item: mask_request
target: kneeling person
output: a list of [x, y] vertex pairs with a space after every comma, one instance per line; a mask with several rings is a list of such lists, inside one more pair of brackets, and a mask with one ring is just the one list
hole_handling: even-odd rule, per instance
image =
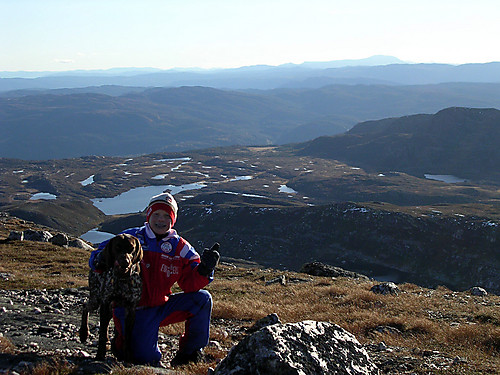
[[[158, 346], [158, 335], [159, 327], [185, 321], [185, 331], [180, 340], [179, 349], [171, 363], [174, 366], [199, 361], [201, 357], [201, 349], [208, 344], [212, 299], [208, 291], [202, 289], [213, 280], [213, 272], [220, 258], [217, 243], [210, 249], [206, 249], [200, 256], [191, 245], [172, 228], [176, 221], [178, 208], [176, 201], [170, 193], [164, 193], [151, 198], [146, 213], [146, 223], [141, 227], [129, 229], [123, 232], [131, 234], [140, 240], [143, 250], [143, 259], [141, 263], [143, 288], [132, 334], [132, 344], [135, 363], [158, 365], [161, 358], [161, 353]], [[112, 344], [112, 351], [120, 358], [124, 340], [123, 332], [125, 313], [123, 308], [116, 307], [113, 316], [116, 334]], [[91, 255], [89, 263], [92, 269], [98, 268], [100, 251], [106, 246], [106, 240]], [[172, 294], [171, 289], [176, 282], [183, 292]]]

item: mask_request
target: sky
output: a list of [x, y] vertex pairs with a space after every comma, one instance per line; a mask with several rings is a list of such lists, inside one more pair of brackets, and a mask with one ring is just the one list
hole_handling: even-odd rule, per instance
[[262, 64], [267, 65], [366, 58], [375, 55], [393, 56], [407, 62], [428, 63], [432, 62], [456, 64], [500, 61], [498, 38], [500, 34], [500, 7], [497, 0], [234, 0], [0, 0], [0, 71], [54, 71], [108, 69], [116, 67], [191, 68], [228, 68]]

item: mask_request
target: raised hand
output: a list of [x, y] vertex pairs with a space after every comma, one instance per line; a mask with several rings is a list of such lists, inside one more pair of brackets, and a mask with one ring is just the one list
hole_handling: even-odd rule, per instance
[[206, 248], [204, 250], [200, 257], [201, 261], [197, 268], [200, 275], [208, 277], [214, 270], [218, 264], [220, 259], [220, 255], [218, 251], [220, 246], [220, 243], [215, 243], [210, 249]]

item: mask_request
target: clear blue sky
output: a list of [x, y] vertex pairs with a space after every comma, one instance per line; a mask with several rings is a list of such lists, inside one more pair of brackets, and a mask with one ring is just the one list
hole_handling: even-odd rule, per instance
[[45, 70], [104, 69], [115, 67], [152, 67], [166, 69], [177, 67], [235, 67], [260, 64], [277, 65], [288, 62], [323, 61], [364, 58], [374, 55], [391, 55], [410, 62], [474, 63], [500, 61], [500, 3], [495, 0], [271, 0], [7, 0], [0, 0], [0, 71]]

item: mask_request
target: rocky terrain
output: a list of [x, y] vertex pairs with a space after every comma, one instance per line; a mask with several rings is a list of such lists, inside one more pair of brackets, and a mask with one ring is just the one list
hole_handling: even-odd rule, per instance
[[[180, 207], [176, 229], [199, 250], [219, 241], [224, 262], [210, 290], [217, 299], [214, 312], [212, 344], [206, 351], [208, 361], [198, 368], [182, 369], [187, 374], [205, 374], [225, 357], [231, 348], [253, 333], [249, 328], [262, 317], [275, 312], [285, 324], [308, 320], [333, 322], [353, 333], [383, 374], [473, 374], [498, 372], [500, 286], [498, 185], [483, 172], [478, 179], [449, 182], [427, 178], [421, 173], [437, 171], [394, 170], [387, 165], [371, 166], [369, 154], [360, 164], [326, 155], [315, 155], [313, 142], [309, 149], [290, 147], [230, 147], [180, 153], [162, 153], [130, 157], [92, 157], [38, 161], [0, 159], [0, 344], [0, 368], [3, 373], [36, 373], [38, 367], [66, 367], [65, 373], [106, 373], [113, 370], [155, 373], [171, 371], [168, 364], [178, 339], [178, 329], [161, 331], [160, 342], [164, 354], [163, 369], [128, 368], [109, 355], [105, 364], [94, 361], [96, 327], [93, 319], [94, 340], [84, 345], [76, 341], [81, 302], [86, 298], [88, 243], [75, 241], [92, 229], [112, 234], [144, 222], [143, 208], [152, 194], [149, 189], [173, 191]], [[315, 261], [343, 272], [325, 275], [307, 271], [302, 265]], [[373, 287], [384, 281], [395, 281], [396, 292], [379, 295]], [[29, 231], [43, 231], [44, 242], [35, 242]], [[488, 293], [472, 296], [472, 287], [480, 287]], [[376, 126], [397, 126], [400, 121], [388, 120]]]
[[[21, 373], [29, 373], [43, 362], [52, 363], [57, 360], [61, 364], [65, 363], [77, 373], [109, 373], [112, 369], [123, 368], [124, 364], [119, 363], [109, 352], [106, 362], [98, 362], [93, 359], [97, 349], [97, 330], [95, 318], [93, 329], [94, 339], [87, 345], [79, 343], [77, 331], [79, 326], [81, 305], [88, 295], [86, 288], [71, 288], [69, 289], [41, 290], [0, 290], [0, 329], [3, 337], [13, 344], [8, 351], [4, 348], [0, 354], [0, 373], [10, 374]], [[364, 345], [371, 359], [384, 374], [413, 374], [418, 370], [427, 369], [428, 373], [450, 373], [468, 366], [468, 360], [452, 353], [443, 353], [417, 348], [413, 348], [409, 353], [407, 348], [391, 347], [381, 342], [377, 345], [372, 344]], [[236, 342], [247, 335], [248, 322], [244, 323], [222, 319], [213, 319], [212, 330], [216, 330], [232, 337]], [[165, 368], [147, 369], [152, 373], [169, 373], [168, 364], [174, 353], [178, 338], [173, 335], [161, 334], [159, 343], [164, 355], [162, 363]], [[137, 371], [144, 370], [141, 366], [135, 366]], [[211, 346], [221, 346], [216, 342], [211, 342]], [[456, 294], [455, 298], [464, 298]]]
[[[29, 373], [43, 362], [65, 364], [72, 369], [73, 373], [107, 373], [114, 369], [123, 368], [124, 364], [118, 363], [110, 353], [105, 362], [98, 362], [93, 359], [96, 353], [97, 345], [96, 341], [97, 333], [95, 317], [93, 328], [94, 339], [88, 344], [81, 344], [78, 340], [77, 330], [79, 326], [81, 305], [88, 295], [86, 288], [71, 288], [50, 290], [0, 290], [0, 328], [3, 338], [8, 339], [9, 343], [8, 351], [4, 348], [0, 354], [0, 374]], [[453, 353], [443, 353], [423, 348], [408, 348], [389, 346], [382, 341], [377, 344], [364, 345], [371, 359], [380, 369], [380, 373], [391, 374], [413, 374], [420, 373], [435, 374], [455, 373], [471, 366], [469, 360]], [[236, 342], [246, 336], [249, 323], [215, 318], [212, 323], [212, 329], [231, 337]], [[160, 334], [160, 346], [164, 354], [162, 363], [165, 368], [147, 369], [137, 365], [130, 370], [142, 371], [146, 369], [150, 373], [169, 373], [168, 364], [174, 353], [178, 338], [174, 335]], [[483, 298], [475, 303], [484, 304], [494, 303], [500, 307], [500, 301]], [[463, 299], [463, 295], [454, 293], [452, 298]], [[211, 346], [220, 348], [220, 343], [212, 341]], [[444, 316], [435, 318], [446, 320]]]
[[[417, 216], [384, 210], [382, 205], [370, 207], [352, 203], [341, 203], [318, 207], [273, 209], [269, 208], [239, 208], [214, 210], [209, 214], [192, 209], [186, 209], [183, 214], [182, 232], [188, 232], [193, 243], [204, 244], [209, 237], [225, 244], [227, 256], [250, 260], [266, 266], [297, 271], [305, 263], [317, 260], [364, 274], [378, 279], [414, 283], [428, 287], [444, 285], [455, 290], [465, 290], [477, 285], [481, 286], [495, 293], [500, 293], [500, 260], [498, 256], [498, 246], [500, 233], [497, 221], [470, 217], [443, 217], [438, 211], [433, 215]], [[195, 228], [204, 227], [204, 232], [196, 233]]]
[[[109, 352], [106, 362], [98, 362], [93, 359], [96, 355], [98, 330], [96, 313], [92, 317], [92, 340], [86, 344], [80, 344], [78, 337], [78, 329], [80, 325], [82, 303], [88, 298], [88, 290], [84, 288], [69, 288], [71, 289], [37, 290], [0, 290], [0, 326], [2, 337], [8, 339], [10, 345], [0, 353], [0, 373], [12, 374], [17, 373], [28, 373], [44, 362], [55, 363], [51, 361], [58, 360], [61, 364], [66, 363], [71, 367], [77, 367], [71, 371], [87, 374], [92, 373], [109, 373], [113, 368], [124, 367]], [[160, 346], [165, 349], [164, 366], [166, 367], [175, 353], [171, 348], [177, 346], [177, 337], [160, 334]], [[163, 369], [155, 369], [153, 373], [159, 373]]]
[[[364, 205], [352, 203], [341, 203], [311, 207], [214, 207], [213, 203], [220, 195], [200, 195], [198, 204], [193, 203], [181, 209], [178, 230], [187, 235], [192, 243], [199, 247], [208, 246], [211, 240], [224, 243], [224, 256], [252, 261], [264, 266], [298, 271], [303, 264], [317, 260], [383, 280], [415, 283], [428, 287], [444, 285], [455, 290], [465, 290], [478, 285], [498, 294], [500, 282], [500, 265], [497, 252], [500, 234], [498, 221], [479, 217], [447, 216], [437, 209], [430, 213], [414, 214], [386, 210], [383, 204]], [[143, 225], [143, 214], [120, 217], [101, 226], [105, 232], [118, 233], [125, 228]], [[442, 267], [445, 262], [449, 267]]]

